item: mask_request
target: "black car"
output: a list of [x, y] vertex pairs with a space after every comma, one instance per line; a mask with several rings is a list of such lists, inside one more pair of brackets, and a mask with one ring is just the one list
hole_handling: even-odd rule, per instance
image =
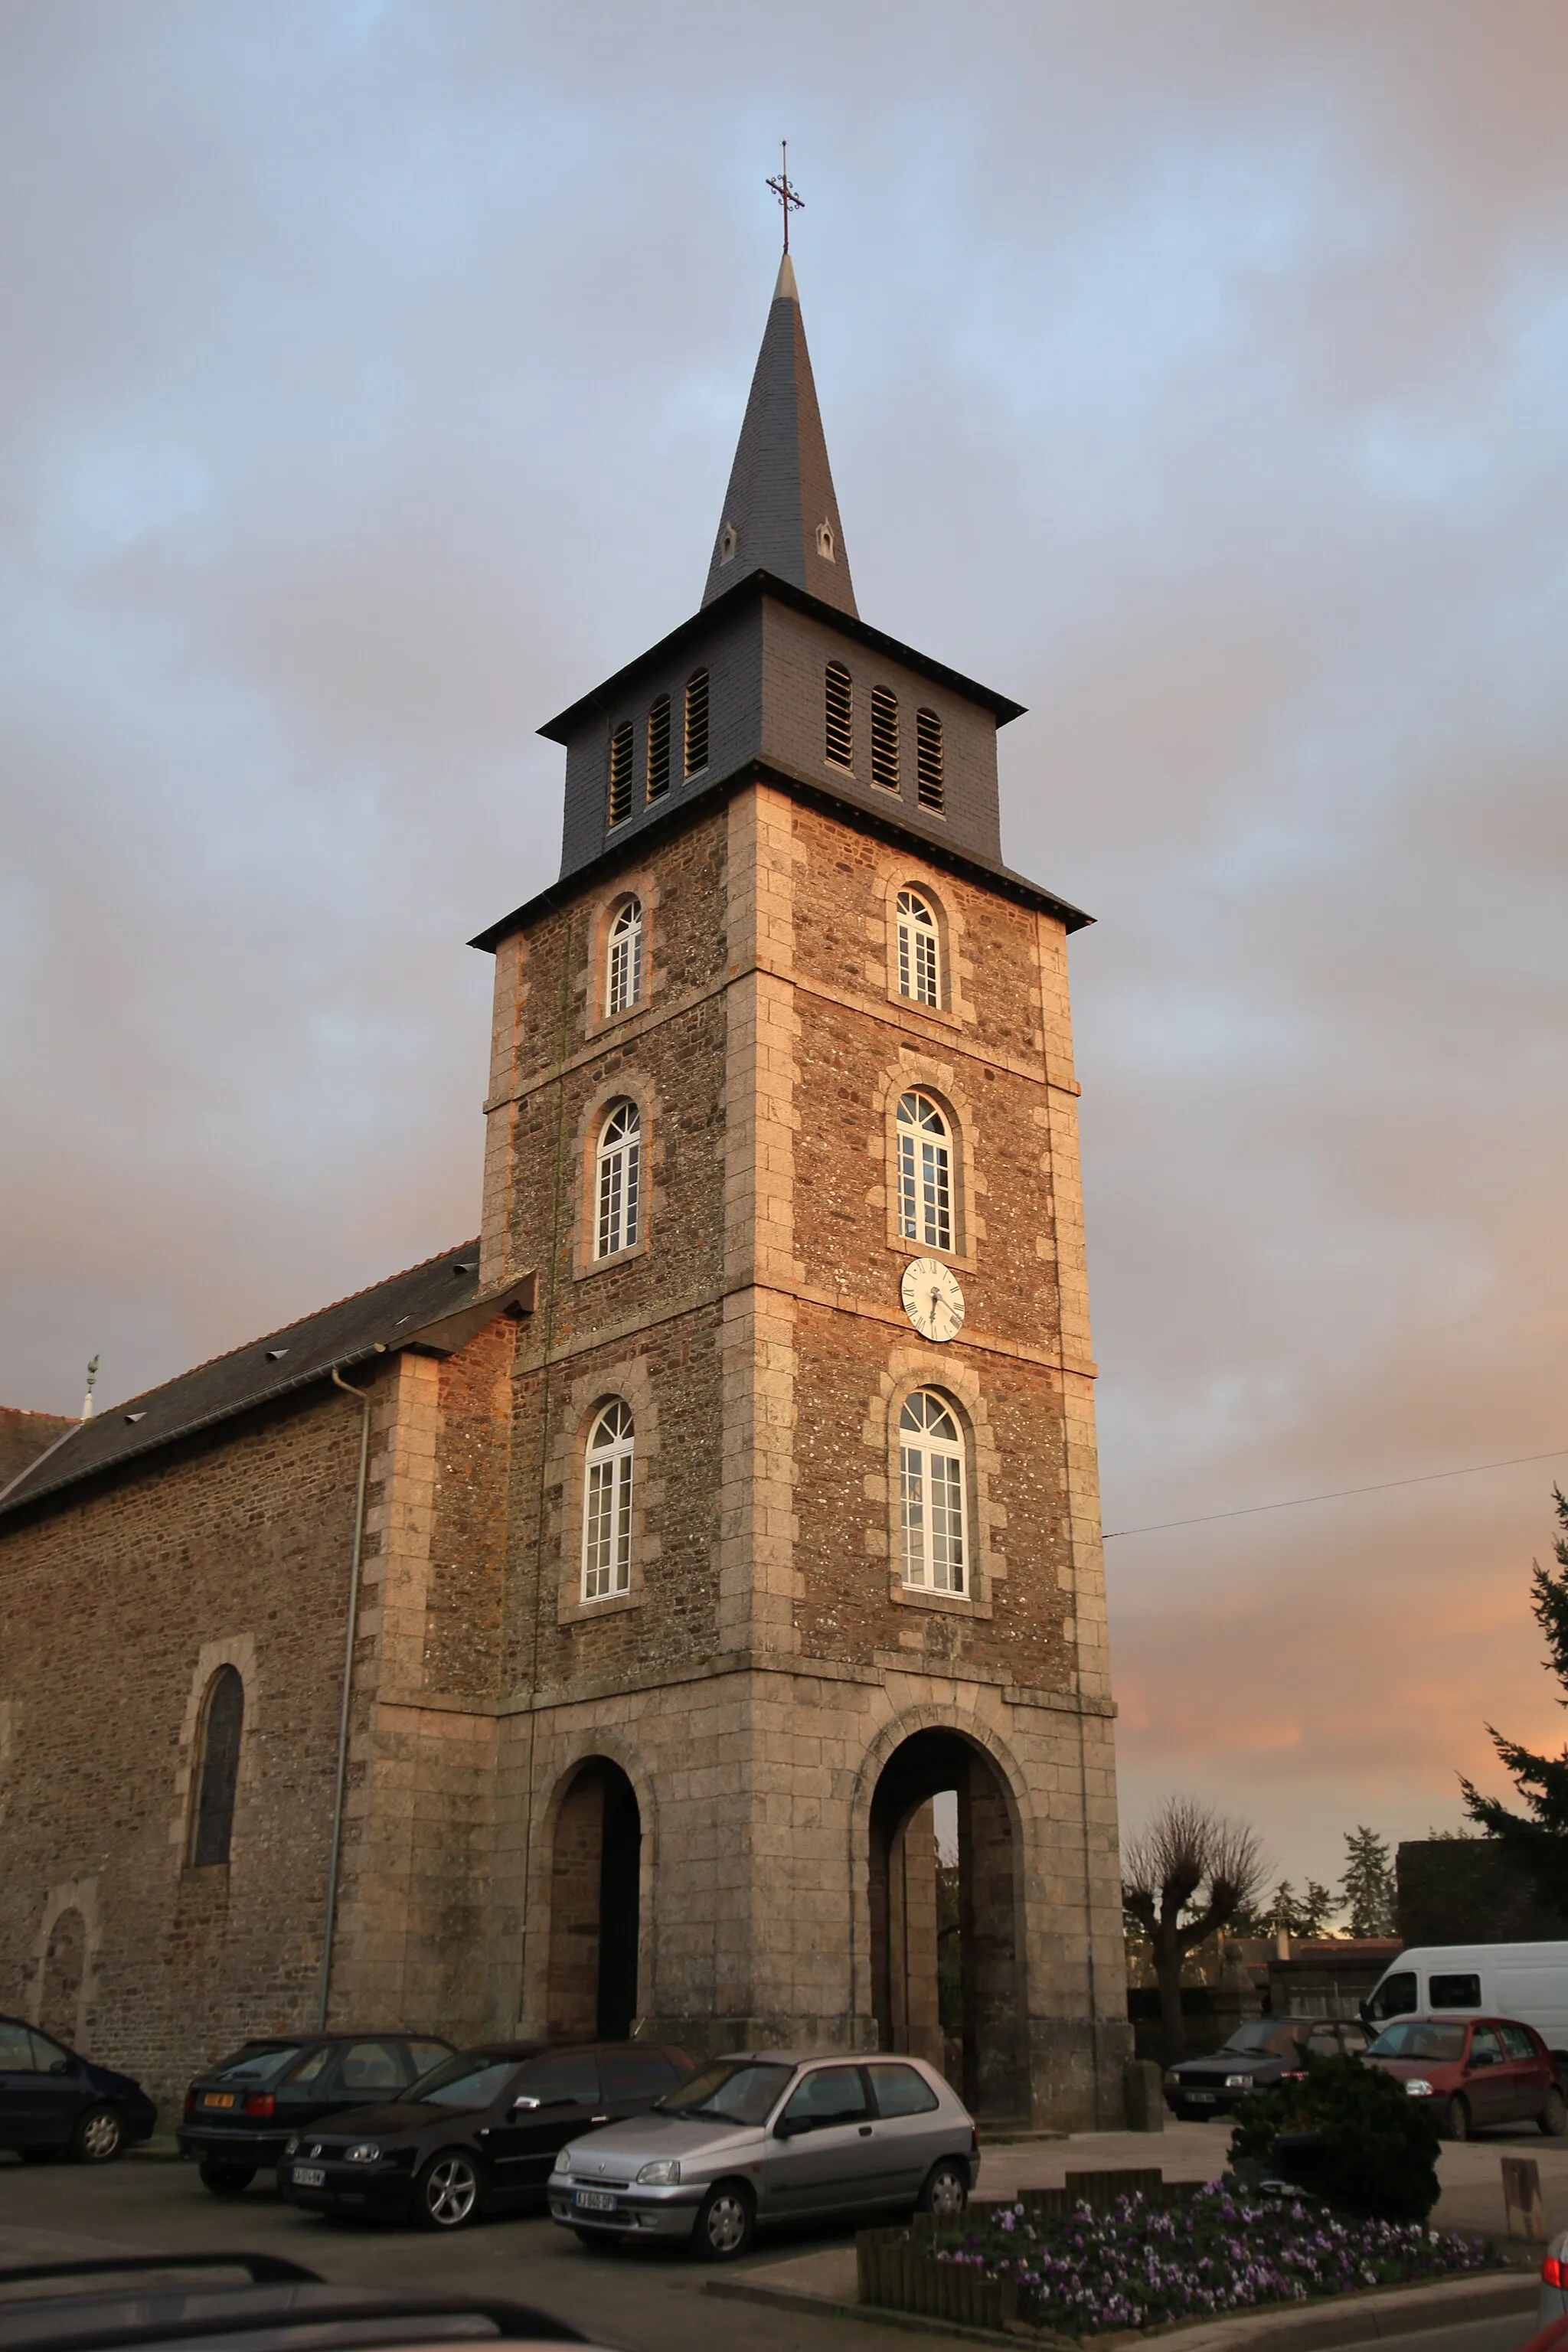
[[149, 2138], [156, 2123], [157, 2106], [132, 2077], [89, 2061], [23, 2020], [0, 2014], [0, 2147], [18, 2151], [26, 2161], [50, 2161], [64, 2157], [79, 2162], [102, 2163], [118, 2157], [123, 2147]]
[[365, 2108], [291, 2139], [279, 2177], [285, 2194], [303, 2209], [416, 2221], [430, 2229], [449, 2230], [465, 2225], [485, 2210], [542, 2201], [557, 2152], [584, 2127], [638, 2115], [694, 2070], [687, 2053], [668, 2045], [621, 2042], [549, 2049], [528, 2043], [487, 2044], [451, 2058], [425, 2077], [403, 2101]]
[[1255, 2020], [1240, 2026], [1219, 2051], [1186, 2060], [1163, 2074], [1165, 2099], [1178, 2118], [1197, 2121], [1230, 2112], [1252, 2091], [1270, 2087], [1300, 2070], [1303, 2047], [1316, 2056], [1361, 2056], [1370, 2043], [1366, 2029], [1355, 2021], [1296, 2018]]
[[362, 2107], [374, 2099], [398, 2095], [451, 2053], [451, 2043], [431, 2035], [300, 2033], [252, 2040], [195, 2079], [184, 2095], [184, 2116], [175, 2135], [182, 2156], [197, 2158], [203, 2184], [217, 2197], [243, 2192], [259, 2168], [276, 2167], [290, 2137], [301, 2127]]

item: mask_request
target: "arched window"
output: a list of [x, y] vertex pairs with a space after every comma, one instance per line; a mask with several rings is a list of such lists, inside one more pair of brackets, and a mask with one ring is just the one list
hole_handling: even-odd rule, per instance
[[903, 1551], [903, 1579], [907, 1585], [956, 1594], [965, 1591], [964, 1478], [963, 1441], [956, 1419], [942, 1396], [923, 1390], [910, 1396], [900, 1413], [900, 1508]]
[[640, 900], [633, 896], [623, 903], [613, 919], [608, 938], [605, 991], [606, 1016], [624, 1012], [640, 1001], [642, 986], [643, 918]]
[[232, 1665], [220, 1668], [209, 1686], [203, 1713], [189, 1859], [195, 1867], [227, 1862], [229, 1858], [244, 1711], [244, 1693], [241, 1676]]
[[585, 1603], [628, 1591], [635, 1424], [629, 1408], [618, 1398], [603, 1407], [590, 1435], [585, 1463], [582, 1597]]
[[934, 911], [924, 897], [910, 888], [899, 892], [896, 903], [897, 955], [900, 993], [921, 1004], [936, 1007], [941, 1005], [940, 941]]
[[625, 721], [613, 730], [610, 740], [609, 761], [608, 822], [613, 826], [624, 821], [631, 814], [633, 767], [633, 729], [630, 721]]
[[826, 671], [826, 756], [827, 762], [849, 771], [853, 769], [853, 723], [852, 682], [848, 669], [839, 661], [829, 662]]
[[939, 813], [943, 812], [945, 803], [943, 737], [942, 723], [937, 713], [926, 707], [917, 711], [917, 800], [921, 807]]
[[897, 792], [900, 788], [900, 738], [898, 700], [890, 691], [883, 688], [873, 688], [871, 702], [871, 754], [872, 780], [875, 784]]
[[923, 1247], [947, 1251], [952, 1247], [951, 1145], [947, 1121], [935, 1103], [922, 1093], [909, 1093], [900, 1097], [897, 1114], [899, 1226], [900, 1236]]
[[595, 1256], [602, 1258], [636, 1245], [639, 1232], [640, 1159], [640, 1116], [635, 1104], [625, 1099], [614, 1105], [602, 1125], [596, 1157], [596, 1216]]
[[685, 691], [684, 776], [689, 779], [709, 765], [709, 713], [710, 708], [709, 672], [705, 668], [696, 671], [688, 681]]
[[667, 794], [670, 782], [670, 702], [668, 695], [660, 695], [651, 705], [647, 722], [647, 799], [651, 802]]

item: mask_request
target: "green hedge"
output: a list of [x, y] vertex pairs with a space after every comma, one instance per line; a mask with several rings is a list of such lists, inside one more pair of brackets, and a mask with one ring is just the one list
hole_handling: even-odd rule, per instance
[[1275, 2142], [1281, 2134], [1315, 2133], [1321, 2145], [1295, 2155], [1279, 2151], [1290, 2176], [1348, 2212], [1394, 2221], [1423, 2221], [1437, 2200], [1439, 2187], [1435, 2162], [1440, 2140], [1432, 2101], [1410, 2098], [1400, 2081], [1355, 2059], [1314, 2057], [1302, 2053], [1302, 2078], [1248, 2095], [1237, 2109], [1230, 2158], [1276, 2161]]

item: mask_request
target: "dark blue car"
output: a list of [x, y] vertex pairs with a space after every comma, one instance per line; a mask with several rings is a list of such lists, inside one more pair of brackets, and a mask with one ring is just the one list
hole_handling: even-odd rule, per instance
[[48, 2161], [65, 2158], [85, 2163], [103, 2163], [115, 2158], [125, 2146], [149, 2138], [156, 2124], [157, 2105], [132, 2078], [79, 2056], [27, 2021], [0, 2013], [0, 2148], [16, 2151], [27, 2161]]

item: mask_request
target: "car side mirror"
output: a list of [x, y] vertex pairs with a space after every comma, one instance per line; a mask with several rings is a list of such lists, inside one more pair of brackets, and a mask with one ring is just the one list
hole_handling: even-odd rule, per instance
[[808, 2119], [804, 2116], [793, 2117], [782, 2115], [773, 2127], [773, 2136], [784, 2139], [797, 2136], [810, 2127]]
[[1470, 2070], [1486, 2067], [1495, 2063], [1493, 2053], [1486, 2050], [1473, 2051], [1469, 2060]]
[[512, 2103], [513, 2113], [537, 2110], [542, 2104], [538, 2098], [530, 2095], [523, 2094], [515, 2097]]
[[69, 2075], [76, 2072], [75, 2063], [69, 2057], [62, 2057], [51, 2063], [48, 2070], [51, 2075]]

